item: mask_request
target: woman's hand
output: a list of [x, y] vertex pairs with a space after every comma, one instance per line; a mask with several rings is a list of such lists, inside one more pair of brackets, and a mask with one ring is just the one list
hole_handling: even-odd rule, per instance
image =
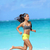
[[23, 32], [19, 32], [21, 36], [22, 33]]
[[32, 30], [35, 32], [36, 32], [36, 30]]

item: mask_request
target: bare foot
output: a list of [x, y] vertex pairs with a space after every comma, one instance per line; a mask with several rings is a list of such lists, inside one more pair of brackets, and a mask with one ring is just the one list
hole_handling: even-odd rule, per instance
[[9, 49], [11, 50], [15, 47], [13, 46]]

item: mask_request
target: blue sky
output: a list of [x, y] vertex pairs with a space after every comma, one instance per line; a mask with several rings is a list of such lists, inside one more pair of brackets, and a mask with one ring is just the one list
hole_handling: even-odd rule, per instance
[[15, 20], [13, 19], [21, 14], [26, 13], [30, 14], [29, 15], [30, 19], [35, 19], [46, 18], [50, 18], [50, 0], [1, 0], [0, 3], [0, 21], [5, 20]]

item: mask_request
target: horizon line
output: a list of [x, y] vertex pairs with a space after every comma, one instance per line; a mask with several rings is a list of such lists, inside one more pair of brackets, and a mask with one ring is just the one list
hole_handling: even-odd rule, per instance
[[[39, 20], [46, 19], [50, 19], [50, 18], [38, 18], [36, 19], [28, 19], [31, 20]], [[0, 20], [1, 21], [18, 21], [16, 20]]]

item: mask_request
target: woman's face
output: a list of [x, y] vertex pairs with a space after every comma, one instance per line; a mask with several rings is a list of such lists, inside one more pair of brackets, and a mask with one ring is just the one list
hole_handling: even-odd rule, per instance
[[27, 20], [29, 20], [29, 15], [27, 13], [26, 16], [24, 18]]

